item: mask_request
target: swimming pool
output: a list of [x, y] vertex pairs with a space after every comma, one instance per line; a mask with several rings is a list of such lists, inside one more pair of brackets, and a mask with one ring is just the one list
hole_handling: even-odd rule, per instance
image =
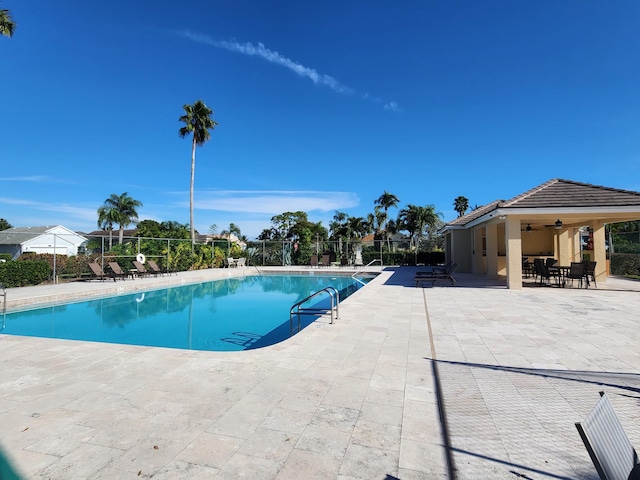
[[[52, 338], [212, 351], [234, 351], [258, 348], [277, 343], [290, 336], [289, 317], [290, 309], [293, 304], [330, 285], [338, 290], [342, 300], [362, 286], [363, 282], [347, 276], [325, 275], [269, 275], [230, 278], [151, 291], [46, 307], [7, 314], [0, 326], [0, 333]], [[309, 306], [329, 308], [329, 296], [318, 296]], [[303, 316], [302, 329], [318, 317]]]

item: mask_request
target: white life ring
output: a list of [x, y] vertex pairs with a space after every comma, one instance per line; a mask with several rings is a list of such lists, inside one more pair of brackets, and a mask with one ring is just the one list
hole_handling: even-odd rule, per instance
[[139, 262], [143, 264], [145, 263], [146, 259], [145, 255], [141, 253], [139, 253], [138, 255], [137, 253], [136, 260]]

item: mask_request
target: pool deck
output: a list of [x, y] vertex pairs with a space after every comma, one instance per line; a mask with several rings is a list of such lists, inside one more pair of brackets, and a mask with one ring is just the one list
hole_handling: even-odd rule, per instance
[[[575, 428], [597, 402], [599, 390], [606, 391], [633, 445], [640, 448], [640, 283], [616, 278], [589, 289], [527, 286], [520, 291], [506, 289], [503, 282], [459, 273], [457, 288], [438, 282], [435, 287], [415, 288], [413, 267], [386, 268], [377, 278], [340, 304], [340, 319], [333, 325], [323, 318], [281, 344], [257, 350], [240, 352], [205, 352], [0, 335], [0, 446], [27, 479], [192, 479], [207, 478], [384, 480], [447, 479], [595, 479], [599, 478]], [[116, 293], [251, 273], [231, 270], [211, 270], [164, 277], [113, 282], [85, 282], [7, 290], [9, 308], [74, 298], [84, 299], [116, 289]]]

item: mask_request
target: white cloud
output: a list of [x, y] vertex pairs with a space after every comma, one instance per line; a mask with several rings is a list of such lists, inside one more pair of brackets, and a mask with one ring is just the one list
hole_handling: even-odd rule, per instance
[[35, 182], [41, 182], [46, 181], [49, 179], [47, 177], [43, 176], [21, 176], [17, 177], [0, 177], [0, 181], [14, 181]]
[[355, 193], [349, 192], [290, 191], [235, 191], [221, 190], [219, 191], [207, 191], [198, 193], [196, 203], [196, 209], [275, 215], [288, 211], [323, 212], [351, 208], [359, 205], [359, 199]]
[[398, 112], [401, 111], [397, 103], [398, 102], [392, 101], [386, 104], [385, 104], [383, 108], [386, 110]]
[[[319, 73], [316, 69], [305, 66], [283, 55], [276, 51], [270, 49], [260, 42], [256, 45], [249, 42], [242, 43], [235, 41], [216, 40], [205, 34], [194, 33], [189, 31], [181, 31], [176, 34], [196, 42], [204, 44], [249, 56], [254, 56], [259, 57], [269, 62], [285, 67], [298, 75], [309, 79], [315, 84], [327, 86], [337, 93], [346, 94], [351, 94], [356, 93], [354, 89], [344, 85], [331, 76]], [[391, 101], [384, 106], [385, 110], [400, 111], [397, 102]], [[366, 93], [360, 96], [364, 100], [376, 103], [381, 103], [381, 100]]]

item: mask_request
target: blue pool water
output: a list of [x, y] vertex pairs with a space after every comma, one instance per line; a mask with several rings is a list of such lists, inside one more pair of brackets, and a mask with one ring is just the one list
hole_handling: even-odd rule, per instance
[[[258, 348], [277, 343], [290, 336], [289, 312], [293, 304], [330, 285], [338, 290], [342, 301], [363, 284], [349, 276], [301, 275], [264, 275], [224, 279], [203, 283], [48, 307], [7, 314], [0, 326], [0, 333], [8, 334], [113, 343], [215, 351], [233, 351]], [[320, 295], [305, 307], [329, 307], [329, 295]], [[302, 319], [302, 328], [311, 323], [316, 317], [304, 315]]]

